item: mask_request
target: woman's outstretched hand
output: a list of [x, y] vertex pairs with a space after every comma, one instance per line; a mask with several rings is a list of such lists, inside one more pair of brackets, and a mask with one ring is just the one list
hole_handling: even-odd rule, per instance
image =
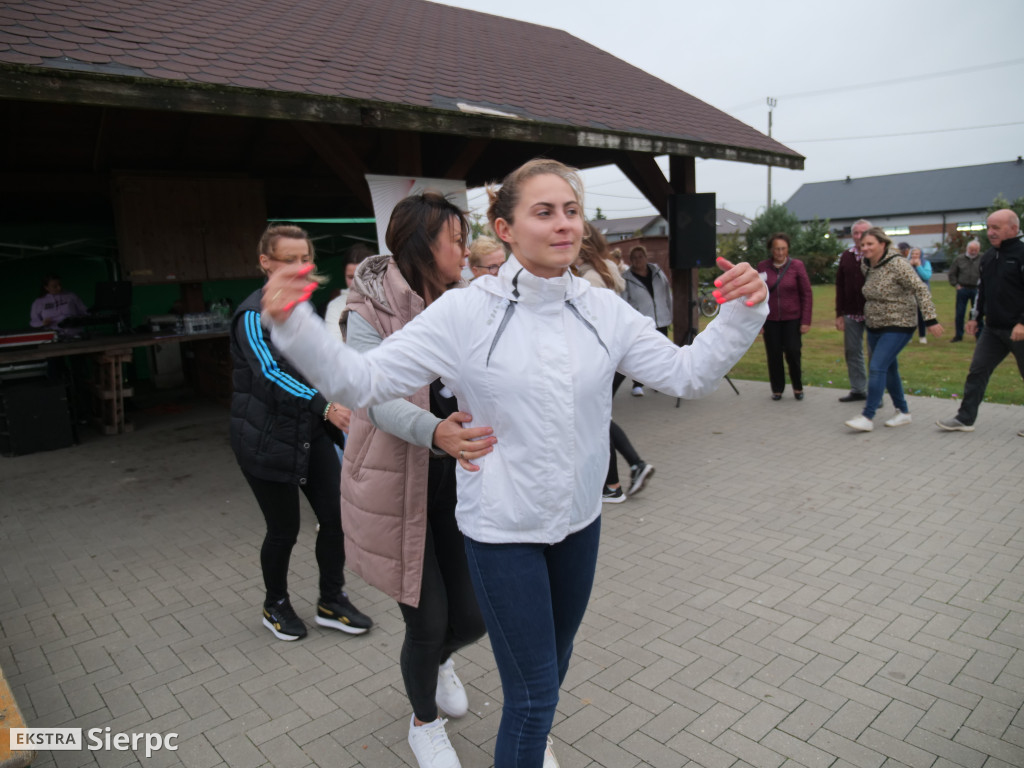
[[718, 267], [724, 271], [715, 281], [716, 288], [712, 293], [718, 303], [722, 304], [735, 299], [744, 298], [746, 306], [753, 306], [760, 303], [766, 299], [768, 294], [767, 286], [752, 266], [746, 263], [733, 264], [720, 256], [716, 261]]
[[296, 305], [309, 299], [319, 284], [309, 280], [308, 276], [315, 267], [312, 263], [282, 266], [274, 271], [263, 288], [262, 312], [268, 315], [276, 324], [285, 322]]

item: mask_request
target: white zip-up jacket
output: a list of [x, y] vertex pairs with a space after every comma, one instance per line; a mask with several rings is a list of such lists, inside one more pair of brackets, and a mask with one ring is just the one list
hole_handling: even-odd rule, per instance
[[497, 439], [493, 452], [477, 460], [478, 472], [458, 471], [457, 520], [462, 533], [484, 543], [556, 543], [593, 522], [601, 512], [601, 492], [608, 466], [612, 376], [617, 369], [665, 394], [693, 399], [711, 393], [755, 340], [767, 314], [767, 303], [748, 308], [742, 301], [729, 302], [691, 346], [679, 348], [657, 331], [652, 322], [610, 291], [597, 289], [570, 273], [547, 279], [531, 275], [512, 255], [497, 275], [478, 278], [465, 289], [447, 292], [378, 347], [362, 355], [331, 337], [307, 303], [299, 304], [286, 322], [272, 327], [273, 344], [328, 398], [354, 409], [407, 396], [439, 376], [458, 398], [461, 409], [473, 415], [473, 426], [491, 426]]

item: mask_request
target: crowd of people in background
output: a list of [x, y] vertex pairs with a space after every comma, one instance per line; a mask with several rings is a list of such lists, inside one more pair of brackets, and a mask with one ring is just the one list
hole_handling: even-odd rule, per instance
[[[319, 285], [312, 239], [296, 225], [271, 225], [261, 237], [256, 254], [267, 283], [241, 303], [232, 319], [230, 341], [234, 372], [230, 433], [232, 448], [267, 526], [259, 556], [265, 591], [261, 622], [278, 640], [298, 641], [308, 629], [291, 604], [287, 577], [299, 527], [299, 493], [305, 494], [318, 520], [315, 552], [320, 576], [315, 623], [353, 635], [374, 627], [344, 592], [346, 566], [396, 601], [406, 627], [399, 663], [411, 711], [407, 739], [420, 768], [459, 768], [444, 718], [465, 716], [469, 699], [455, 668], [455, 653], [488, 633], [505, 695], [494, 765], [557, 768], [550, 727], [594, 578], [602, 504], [620, 502], [644, 489], [654, 472], [611, 416], [614, 395], [627, 376], [637, 397], [648, 387], [678, 397], [698, 397], [712, 390], [761, 334], [772, 400], [781, 401], [788, 381], [796, 401], [805, 400], [801, 341], [812, 327], [813, 293], [804, 262], [790, 255], [790, 236], [778, 231], [767, 238], [768, 257], [754, 268], [721, 261], [714, 297], [724, 308], [718, 318], [678, 347], [668, 339], [673, 316], [672, 283], [641, 245], [630, 247], [626, 260], [583, 215], [582, 184], [573, 168], [537, 159], [488, 190], [491, 234], [470, 239], [466, 214], [438, 192], [416, 194], [397, 204], [387, 228], [385, 256], [358, 245], [346, 255], [344, 282], [318, 319], [307, 302]], [[929, 290], [933, 270], [919, 248], [894, 243], [883, 229], [861, 219], [851, 226], [852, 245], [837, 258], [834, 326], [840, 332], [851, 390], [838, 400], [863, 403], [860, 414], [844, 422], [854, 432], [870, 432], [887, 391], [895, 410], [884, 426], [901, 427], [912, 422], [897, 359], [916, 332], [922, 344], [944, 332]], [[1000, 209], [987, 218], [988, 251], [974, 239], [952, 263], [947, 277], [956, 294], [953, 343], [972, 335], [977, 341], [957, 414], [936, 424], [944, 431], [972, 432], [991, 373], [1011, 353], [1024, 377], [1024, 247], [1016, 214]], [[32, 326], [51, 327], [87, 310], [49, 274], [31, 311]], [[619, 455], [629, 467], [629, 482], [619, 481]]]

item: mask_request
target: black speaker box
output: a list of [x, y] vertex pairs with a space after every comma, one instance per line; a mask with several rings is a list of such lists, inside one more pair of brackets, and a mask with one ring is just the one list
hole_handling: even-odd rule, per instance
[[68, 447], [74, 443], [65, 385], [40, 378], [12, 386], [6, 385], [0, 388], [0, 454], [7, 456], [16, 456]]
[[673, 269], [689, 269], [714, 266], [716, 255], [716, 193], [675, 194], [668, 198], [669, 226], [669, 266]]

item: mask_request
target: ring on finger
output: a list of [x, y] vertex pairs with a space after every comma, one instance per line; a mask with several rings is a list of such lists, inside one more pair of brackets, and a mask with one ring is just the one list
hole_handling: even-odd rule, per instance
[[465, 458], [465, 452], [464, 450], [460, 450], [459, 452], [459, 456], [460, 460], [464, 460]]

